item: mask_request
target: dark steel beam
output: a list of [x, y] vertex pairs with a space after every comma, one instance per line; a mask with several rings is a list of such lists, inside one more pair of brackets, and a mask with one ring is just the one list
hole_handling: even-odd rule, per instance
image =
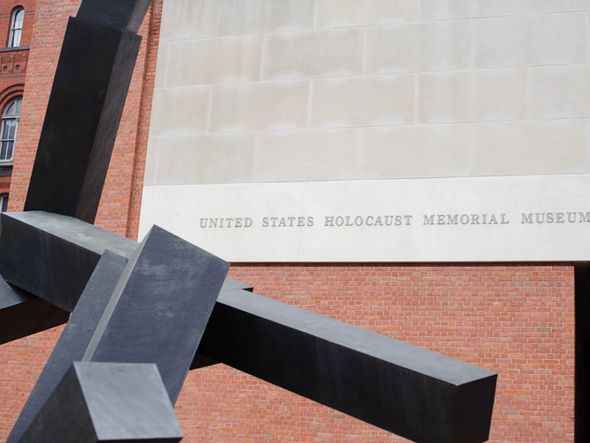
[[487, 441], [490, 427], [497, 375], [492, 372], [325, 317], [245, 291], [226, 291], [220, 295], [198, 354], [223, 363], [391, 432], [419, 442], [441, 442], [471, 443]]
[[85, 363], [77, 362], [67, 372], [24, 434], [19, 443], [85, 443], [103, 442], [107, 443], [144, 442], [177, 443], [182, 440], [182, 433], [156, 365], [151, 364]]
[[33, 421], [74, 362], [81, 361], [118, 281], [122, 274], [128, 259], [106, 250], [86, 286], [83, 293], [45, 366], [27, 400], [8, 438], [7, 443], [18, 443]]
[[229, 268], [228, 263], [166, 231], [154, 226], [137, 249], [120, 278], [84, 355], [83, 360], [103, 362], [156, 363], [172, 402], [175, 403], [191, 365]]
[[83, 0], [76, 17], [82, 20], [91, 22], [123, 31], [138, 32], [144, 18], [151, 3], [151, 0]]
[[[70, 312], [73, 310], [100, 257], [107, 249], [127, 258], [131, 258], [138, 246], [137, 242], [117, 235], [74, 218], [40, 211], [0, 214], [0, 274], [11, 284]], [[250, 289], [252, 287], [229, 277], [224, 281], [223, 290], [234, 289]]]
[[0, 242], [0, 274], [11, 284], [64, 310], [71, 312], [74, 308], [101, 256], [107, 248], [128, 259], [137, 247], [137, 243], [115, 235], [107, 231], [73, 218], [44, 212], [25, 212], [23, 213], [1, 213], [0, 218], [1, 231]]
[[42, 210], [75, 217], [93, 223], [95, 218], [134, 67], [141, 40], [134, 32], [126, 32], [79, 19], [70, 18], [67, 29], [40, 138], [25, 205], [25, 211]]
[[[19, 442], [72, 364], [77, 361], [132, 363], [154, 363], [158, 366], [170, 400], [176, 401], [200, 342], [229, 267], [227, 263], [191, 244], [155, 226], [138, 247], [134, 247], [130, 261], [108, 250], [103, 253], [74, 309], [72, 315], [17, 421], [7, 443]], [[105, 232], [87, 224], [89, 231], [66, 229], [73, 237], [94, 240]], [[73, 226], [81, 227], [82, 222], [73, 219]], [[65, 248], [70, 251], [80, 246]]]
[[[442, 441], [429, 436], [445, 436], [450, 442], [485, 441], [489, 428], [496, 378], [495, 374], [410, 346], [259, 296], [240, 290], [244, 285], [237, 282], [226, 283], [209, 322], [199, 353], [208, 362], [219, 361], [384, 428], [419, 441]], [[84, 286], [106, 246], [128, 257], [137, 249], [136, 243], [74, 219], [45, 213], [4, 214], [0, 216], [3, 234], [0, 238], [0, 270], [10, 282], [8, 269], [18, 277], [26, 267], [28, 272], [17, 281], [28, 283], [28, 291], [37, 296], [48, 297], [47, 287], [53, 287], [53, 300], [64, 300], [56, 295], [68, 290], [68, 284]], [[52, 262], [70, 266], [86, 263], [65, 281], [51, 277], [59, 268], [52, 268]], [[65, 304], [74, 305], [80, 295], [71, 289]], [[18, 238], [28, 239], [24, 247], [18, 248]], [[196, 358], [193, 367], [201, 365]]]
[[0, 275], [0, 345], [62, 324], [68, 320], [69, 313], [45, 301], [31, 295], [6, 283], [4, 279]]

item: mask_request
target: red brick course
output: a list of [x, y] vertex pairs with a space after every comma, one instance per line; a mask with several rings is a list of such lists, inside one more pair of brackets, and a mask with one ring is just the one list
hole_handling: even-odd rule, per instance
[[[462, 265], [458, 266], [384, 265], [241, 265], [232, 267], [232, 276], [255, 284], [259, 293], [398, 339], [431, 349], [498, 372], [499, 379], [491, 442], [573, 442], [574, 319], [573, 268], [568, 265]], [[191, 372], [179, 401], [177, 412], [188, 442], [386, 442], [403, 441], [373, 427], [222, 365]], [[57, 333], [53, 331], [0, 347], [0, 440], [5, 436], [45, 360]]]
[[[458, 265], [253, 265], [233, 266], [232, 273], [235, 277], [254, 284], [258, 292], [356, 325], [497, 371], [499, 379], [491, 442], [573, 442], [574, 370], [574, 289], [573, 266], [568, 264]], [[190, 373], [176, 410], [189, 442], [386, 442], [401, 441], [384, 432], [229, 368], [219, 365]], [[141, 31], [145, 37], [120, 129], [98, 217], [100, 225], [120, 234], [135, 238], [138, 225], [162, 1], [157, 0]], [[11, 190], [11, 210], [22, 208], [67, 18], [75, 14], [80, 0], [39, 0], [27, 69], [26, 88]], [[0, 346], [0, 442], [6, 437], [59, 333], [57, 329]], [[6, 3], [0, 0], [0, 23]]]

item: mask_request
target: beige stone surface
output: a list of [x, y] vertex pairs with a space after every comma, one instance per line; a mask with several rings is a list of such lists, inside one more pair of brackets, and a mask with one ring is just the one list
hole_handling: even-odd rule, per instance
[[159, 147], [160, 137], [150, 137], [149, 141], [148, 146], [144, 176], [144, 186], [148, 186], [157, 185], [156, 175], [158, 168], [158, 163]]
[[306, 127], [307, 119], [309, 88], [309, 82], [269, 82], [215, 86], [213, 90], [210, 131], [254, 131], [277, 130], [289, 130]]
[[471, 118], [475, 121], [516, 120], [525, 119], [527, 112], [527, 72], [523, 69], [501, 69], [485, 71], [473, 71], [472, 76], [472, 105], [473, 113]]
[[168, 86], [178, 86], [234, 82], [255, 81], [260, 78], [263, 36], [242, 36], [175, 42], [170, 51], [170, 64], [166, 82]]
[[201, 38], [215, 35], [217, 31], [217, 19], [219, 15], [219, 9], [221, 2], [218, 0], [165, 0], [163, 6], [163, 11], [161, 31], [161, 40], [175, 40], [191, 38]]
[[328, 76], [343, 76], [358, 75], [362, 73], [363, 63], [363, 47], [364, 39], [362, 30], [357, 28], [324, 31], [274, 34], [266, 37], [263, 74], [263, 79], [277, 79], [311, 77]]
[[156, 172], [152, 182], [156, 185], [174, 185], [204, 183], [225, 183], [251, 181], [254, 160], [255, 140], [254, 135], [239, 133], [241, 134], [206, 134], [161, 138], [159, 144], [154, 147], [158, 150], [156, 159], [151, 159], [157, 162]]
[[473, 126], [469, 124], [455, 124], [451, 125], [429, 125], [371, 128], [364, 128], [361, 133], [362, 151], [362, 173], [364, 178], [396, 178], [419, 177], [464, 176], [469, 174], [470, 157], [473, 141]]
[[348, 129], [344, 130], [320, 130], [289, 132], [267, 133], [258, 135], [254, 181], [277, 181], [334, 180], [356, 178], [360, 177], [360, 152], [358, 130]]
[[468, 18], [511, 15], [525, 13], [528, 9], [528, 4], [529, 0], [422, 0], [421, 7], [421, 17], [425, 20], [438, 20]]
[[527, 76], [524, 69], [498, 69], [485, 71], [442, 72], [421, 75], [419, 82], [419, 120], [424, 123], [462, 122], [471, 121], [502, 120], [516, 120], [523, 119], [526, 115], [527, 104], [526, 91]]
[[419, 0], [317, 0], [316, 27], [329, 27], [352, 26], [371, 25], [389, 23], [395, 23], [413, 21], [417, 19], [417, 15]]
[[476, 17], [476, 0], [421, 0], [421, 18], [424, 20], [451, 19], [470, 17]]
[[515, 15], [526, 13], [530, 8], [530, 0], [474, 0], [476, 4], [476, 12], [478, 17]]
[[281, 31], [309, 29], [313, 28], [315, 0], [222, 0], [218, 0], [221, 8], [219, 18], [218, 35], [254, 34]]
[[411, 75], [367, 77], [344, 79], [314, 80], [312, 88], [311, 127], [350, 127], [399, 124], [412, 122], [414, 118], [415, 76]]
[[538, 68], [531, 71], [531, 94], [532, 114], [533, 118], [545, 119], [556, 118], [570, 118], [590, 116], [590, 65], [578, 66]]
[[170, 52], [171, 44], [162, 40], [159, 45], [157, 58], [158, 62], [156, 67], [155, 88], [162, 88], [166, 86], [166, 79], [170, 62], [169, 56]]
[[574, 11], [586, 11], [590, 10], [590, 0], [529, 0], [531, 5], [531, 9], [542, 12], [551, 12]]
[[573, 64], [585, 62], [588, 42], [586, 36], [586, 19], [585, 14], [574, 13], [570, 14], [555, 14], [483, 19], [473, 22], [474, 36], [474, 67], [500, 67], [534, 65]]
[[473, 161], [471, 169], [473, 175], [503, 175], [581, 173], [588, 170], [588, 152], [586, 120], [556, 120], [547, 122], [538, 122], [532, 121], [480, 124], [475, 126]]
[[409, 71], [425, 71], [468, 68], [471, 64], [472, 42], [471, 24], [467, 22], [435, 22], [371, 28], [367, 32], [367, 73], [372, 74]]
[[[590, 0], [165, 0], [146, 176], [146, 183], [174, 183], [174, 173], [183, 184], [228, 182], [332, 180], [479, 175], [590, 173]], [[214, 158], [215, 150], [232, 159], [225, 167]], [[169, 146], [169, 154], [162, 161], [161, 154]], [[172, 164], [176, 154], [181, 165]]]
[[[590, 174], [533, 176], [331, 181], [175, 186], [149, 186], [144, 189], [140, 231], [140, 239], [154, 223], [231, 262], [324, 262], [328, 263], [349, 262], [456, 262], [542, 261], [553, 262], [587, 261], [590, 247], [590, 227], [588, 223], [534, 223], [528, 223], [527, 219], [531, 213], [557, 214], [575, 212], [578, 219], [588, 211], [587, 190], [590, 186]], [[227, 229], [198, 229], [200, 218], [249, 217], [249, 228]], [[293, 217], [293, 228], [271, 227], [273, 222], [264, 224], [264, 217]], [[384, 215], [400, 215], [403, 221], [397, 226], [382, 226]], [[304, 227], [297, 226], [297, 217], [303, 217]], [[305, 223], [310, 216], [313, 223]], [[542, 437], [534, 441], [546, 442]], [[376, 223], [380, 215], [382, 224]]]
[[169, 134], [178, 134], [202, 132], [207, 130], [207, 126], [209, 111], [209, 100], [212, 88], [204, 86], [191, 87], [156, 89], [154, 94], [150, 134], [152, 136], [159, 136]]

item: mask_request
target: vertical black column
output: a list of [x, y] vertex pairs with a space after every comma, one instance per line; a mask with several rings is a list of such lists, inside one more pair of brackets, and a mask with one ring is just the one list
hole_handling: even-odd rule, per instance
[[587, 443], [590, 439], [590, 263], [577, 263], [575, 267], [575, 345], [575, 437], [576, 443]]
[[70, 17], [43, 126], [25, 205], [25, 211], [40, 210], [75, 217], [90, 223], [94, 222], [104, 184], [141, 40], [136, 33], [150, 4], [151, 0], [84, 0], [76, 19]]
[[84, 0], [81, 5], [77, 14], [77, 18], [121, 30], [131, 31], [137, 33], [139, 29], [152, 0]]

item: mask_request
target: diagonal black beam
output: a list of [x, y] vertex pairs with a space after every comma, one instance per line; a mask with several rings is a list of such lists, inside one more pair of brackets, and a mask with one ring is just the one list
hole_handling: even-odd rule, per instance
[[[495, 374], [410, 346], [405, 345], [305, 311], [240, 290], [244, 286], [227, 280], [208, 325], [199, 354], [204, 357], [228, 364], [253, 375], [384, 428], [420, 441], [478, 442], [487, 439], [496, 380]], [[75, 283], [84, 286], [106, 245], [125, 254], [135, 251], [137, 244], [75, 219], [39, 212], [37, 213], [1, 214], [2, 234], [0, 238], [0, 273], [17, 286], [21, 284], [11, 280], [12, 274], [27, 285], [26, 289], [38, 297], [53, 297], [64, 303], [58, 292], [67, 290], [67, 283], [60, 280], [51, 286], [54, 292], [48, 293], [40, 282], [50, 283], [54, 272], [51, 263], [86, 263], [86, 268], [80, 270]], [[70, 304], [75, 305], [80, 294], [69, 290]], [[18, 248], [18, 238], [29, 239], [24, 248]], [[22, 270], [31, 261], [30, 271], [23, 277]]]
[[172, 402], [176, 401], [195, 355], [229, 268], [228, 263], [168, 232], [154, 225], [137, 249], [119, 280], [116, 286], [84, 354], [83, 361], [108, 362], [156, 363]]
[[0, 273], [9, 283], [69, 312], [73, 310], [100, 258], [106, 249], [128, 258], [132, 255], [138, 244], [74, 218], [41, 212], [25, 212], [23, 213], [1, 213], [0, 222], [2, 234], [0, 238]]
[[138, 32], [144, 17], [150, 5], [152, 0], [84, 0], [81, 5], [78, 12], [77, 17], [82, 20], [125, 31]]
[[116, 443], [145, 442], [176, 443], [182, 440], [182, 433], [156, 365], [152, 364], [130, 364], [77, 362], [71, 366], [25, 433], [19, 443]]
[[[170, 399], [175, 402], [191, 365], [229, 267], [227, 263], [191, 244], [155, 226], [135, 251], [130, 260], [109, 251], [104, 252], [77, 303], [70, 319], [23, 409], [8, 439], [8, 443], [18, 443], [49, 400], [52, 393], [75, 361], [134, 363], [153, 363], [157, 365]], [[72, 420], [72, 427], [78, 426], [80, 422]]]
[[45, 301], [31, 295], [6, 283], [4, 279], [0, 275], [0, 345], [59, 325], [67, 321], [69, 316], [67, 312]]
[[[138, 243], [76, 219], [51, 213], [33, 211], [21, 213], [0, 213], [0, 225], [2, 233], [0, 237], [0, 274], [10, 283], [17, 287], [18, 293], [5, 296], [0, 290], [0, 319], [7, 319], [0, 322], [0, 344], [67, 322], [67, 313], [73, 310], [97, 264], [104, 251], [108, 249], [123, 257], [130, 258], [138, 247]], [[224, 290], [235, 288], [247, 289], [249, 286], [228, 277], [224, 283]], [[23, 290], [35, 296], [21, 295]]]
[[150, 3], [146, 0], [85, 0], [82, 4], [77, 18], [70, 18], [66, 32], [46, 113], [25, 204], [25, 210], [42, 210], [72, 216], [93, 223], [97, 212], [115, 140], [141, 41], [136, 33]]
[[26, 431], [31, 425], [33, 421], [74, 362], [81, 361], [98, 325], [100, 319], [123, 272], [128, 260], [109, 251], [105, 251], [87, 284], [82, 295], [56, 345], [26, 402], [8, 438], [7, 443], [18, 443]]
[[487, 440], [490, 427], [497, 375], [492, 372], [325, 317], [245, 291], [234, 290], [224, 292], [219, 299], [198, 353], [257, 377], [394, 433], [419, 442], [482, 442]]

